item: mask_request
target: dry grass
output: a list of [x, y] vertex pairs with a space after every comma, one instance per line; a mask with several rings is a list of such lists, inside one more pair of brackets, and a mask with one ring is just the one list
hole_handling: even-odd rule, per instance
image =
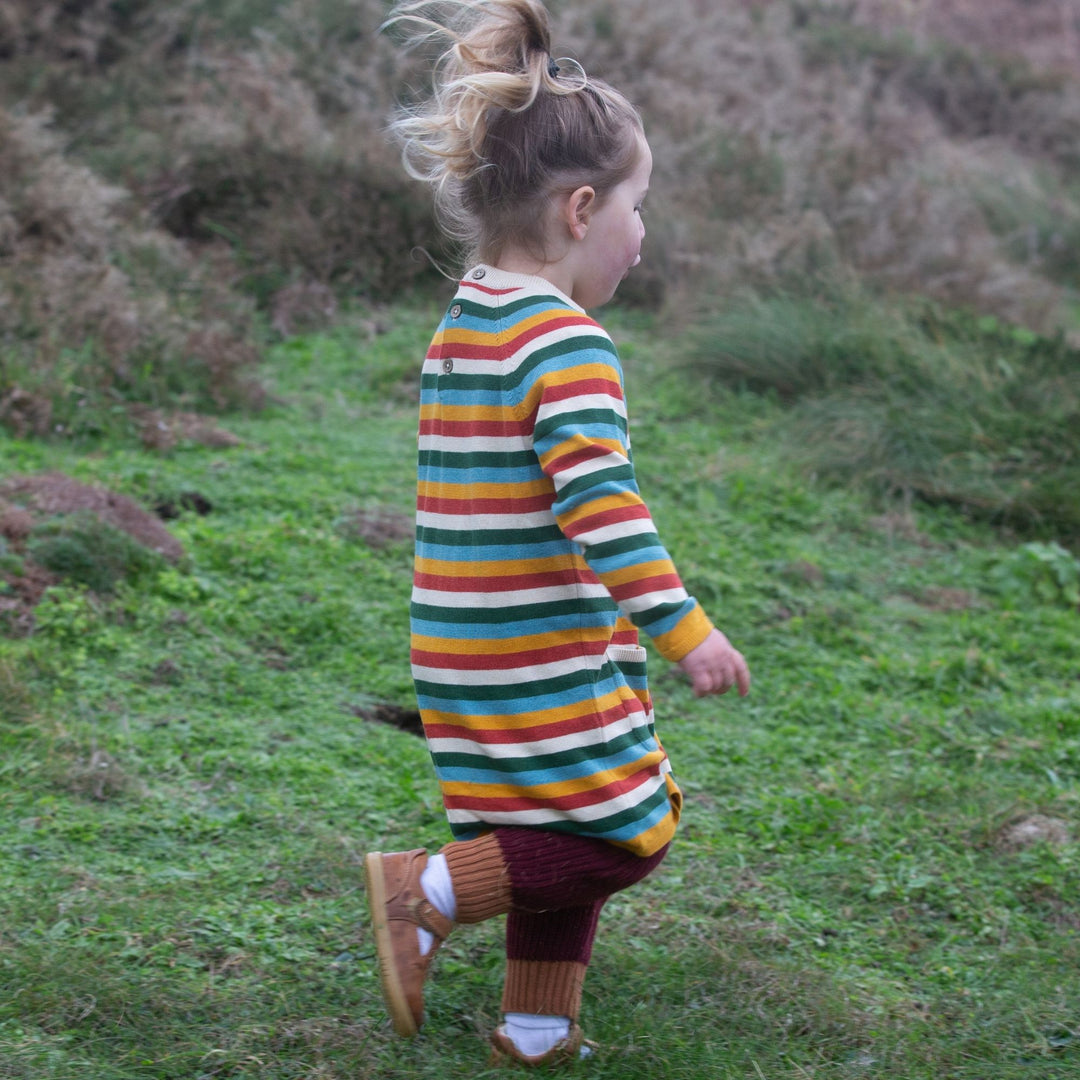
[[[79, 402], [134, 399], [151, 408], [225, 408], [251, 399], [252, 340], [239, 294], [254, 299], [282, 335], [332, 317], [340, 294], [396, 295], [430, 268], [409, 254], [420, 246], [443, 258], [423, 189], [407, 182], [382, 130], [393, 105], [423, 84], [424, 72], [377, 32], [387, 5], [381, 0], [243, 0], [227, 6], [201, 0], [125, 3], [0, 0], [0, 329], [7, 358], [0, 373], [0, 421], [20, 436], [101, 427], [103, 413]], [[645, 262], [625, 286], [628, 299], [659, 304], [673, 283], [707, 295], [852, 272], [887, 289], [919, 292], [1045, 330], [1064, 324], [1075, 296], [1080, 197], [1073, 179], [1080, 143], [1080, 83], [1075, 76], [1077, 4], [1071, 0], [761, 0], [552, 2], [559, 49], [626, 90], [642, 109], [657, 159]]]
[[245, 312], [238, 298], [223, 292], [183, 246], [142, 220], [128, 192], [71, 160], [45, 113], [29, 114], [0, 107], [0, 339], [5, 347], [0, 369], [0, 419], [19, 437], [67, 431], [102, 422], [102, 409], [126, 400], [185, 394], [197, 406], [224, 408], [258, 399], [250, 374], [256, 359]]
[[[660, 7], [642, 0], [629, 0], [601, 19], [602, 4], [567, 7], [566, 25], [577, 52], [606, 76], [630, 89], [645, 115], [657, 160], [654, 201], [663, 208], [661, 267], [705, 271], [731, 286], [823, 272], [840, 261], [894, 288], [919, 291], [1045, 328], [1061, 317], [1062, 289], [1044, 275], [1039, 257], [1014, 257], [992, 227], [982, 200], [991, 181], [1001, 191], [1042, 192], [1040, 171], [1055, 175], [1069, 163], [1080, 121], [1080, 86], [1061, 75], [1039, 81], [1020, 59], [1005, 61], [965, 54], [927, 38], [924, 45], [893, 33], [906, 27], [899, 4], [873, 26], [849, 4], [700, 4], [690, 0]], [[1058, 189], [1057, 221], [1063, 231], [1080, 218], [1076, 197]], [[987, 91], [1011, 104], [989, 127], [976, 113]], [[647, 253], [656, 262], [658, 244]]]

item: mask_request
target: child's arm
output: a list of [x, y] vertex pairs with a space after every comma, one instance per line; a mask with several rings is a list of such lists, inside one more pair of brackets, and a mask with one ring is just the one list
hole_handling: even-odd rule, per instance
[[638, 489], [630, 454], [621, 373], [610, 342], [601, 330], [597, 336], [581, 337], [565, 343], [567, 351], [553, 358], [539, 371], [530, 396], [534, 411], [534, 447], [544, 472], [553, 480], [557, 497], [551, 507], [562, 533], [581, 547], [585, 558], [625, 615], [651, 637], [659, 652], [688, 673], [698, 694], [723, 693], [735, 684], [743, 695], [749, 691], [749, 674], [745, 660], [713, 626], [696, 601], [688, 595], [661, 541]]

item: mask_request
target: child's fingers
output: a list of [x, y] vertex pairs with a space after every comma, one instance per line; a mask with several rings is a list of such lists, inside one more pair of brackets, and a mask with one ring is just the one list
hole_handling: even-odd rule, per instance
[[746, 697], [750, 691], [751, 681], [749, 669], [747, 664], [741, 653], [736, 652], [735, 681], [740, 697]]
[[706, 667], [696, 670], [692, 676], [692, 689], [696, 696], [700, 697], [712, 694], [723, 694], [729, 691], [733, 686], [737, 687], [740, 697], [745, 697], [749, 693], [751, 682], [749, 670], [745, 660], [738, 651], [731, 649], [723, 662], [713, 667]]

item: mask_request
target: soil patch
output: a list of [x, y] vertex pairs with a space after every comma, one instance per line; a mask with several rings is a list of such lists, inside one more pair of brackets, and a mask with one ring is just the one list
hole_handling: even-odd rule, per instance
[[376, 507], [357, 510], [340, 520], [338, 524], [339, 531], [346, 536], [364, 541], [369, 547], [381, 549], [398, 542], [412, 539], [414, 535], [414, 520], [413, 515], [392, 507]]
[[89, 514], [115, 529], [123, 532], [142, 547], [175, 563], [184, 555], [183, 546], [167, 530], [156, 516], [127, 497], [103, 488], [82, 484], [59, 472], [11, 477], [0, 483], [0, 552], [4, 557], [0, 565], [0, 632], [20, 637], [33, 633], [34, 611], [46, 590], [63, 579], [41, 565], [26, 553], [36, 527], [50, 520], [76, 514]]
[[1068, 823], [1062, 819], [1040, 814], [1031, 814], [1007, 824], [998, 833], [998, 842], [1000, 847], [1008, 851], [1020, 851], [1042, 842], [1057, 846], [1071, 842], [1071, 835]]
[[355, 715], [365, 720], [389, 724], [410, 734], [422, 737], [424, 733], [420, 713], [416, 710], [412, 710], [386, 703], [374, 703], [370, 705], [356, 706], [350, 706], [350, 711]]
[[[181, 543], [168, 532], [157, 517], [127, 497], [105, 489], [80, 483], [59, 472], [12, 477], [0, 484], [0, 500], [15, 504], [14, 512], [17, 518], [19, 508], [30, 514], [35, 524], [42, 519], [80, 512], [88, 512], [127, 534], [144, 547], [161, 555], [173, 563], [184, 555]], [[12, 513], [12, 507], [0, 505], [0, 511], [5, 517]]]

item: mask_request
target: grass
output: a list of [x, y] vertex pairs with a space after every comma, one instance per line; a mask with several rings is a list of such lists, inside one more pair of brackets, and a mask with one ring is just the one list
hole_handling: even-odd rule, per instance
[[[0, 471], [62, 470], [149, 503], [197, 491], [214, 509], [170, 522], [187, 558], [98, 595], [70, 583], [49, 593], [33, 637], [0, 641], [0, 1077], [99, 1080], [488, 1077], [482, 1036], [496, 1020], [502, 967], [500, 926], [467, 927], [451, 937], [428, 993], [429, 1026], [415, 1043], [396, 1041], [381, 1008], [359, 869], [364, 850], [441, 844], [449, 837], [423, 742], [356, 714], [376, 703], [413, 707], [406, 651], [410, 544], [396, 532], [369, 543], [356, 522], [400, 519], [412, 506], [415, 434], [411, 381], [436, 311], [412, 301], [379, 318], [277, 346], [265, 367], [273, 406], [230, 424], [243, 443], [224, 451], [182, 443], [166, 456], [114, 441], [88, 447], [0, 440]], [[609, 903], [586, 989], [583, 1022], [605, 1051], [577, 1071], [585, 1078], [1066, 1078], [1080, 1073], [1080, 1001], [1076, 1000], [1080, 717], [1076, 608], [1026, 568], [1044, 562], [944, 506], [884, 515], [856, 494], [816, 486], [780, 454], [774, 434], [783, 410], [765, 395], [717, 389], [677, 368], [666, 328], [641, 315], [611, 317], [627, 369], [636, 460], [642, 487], [688, 585], [749, 657], [756, 682], [748, 700], [694, 700], [678, 674], [651, 660], [661, 731], [688, 799], [678, 842], [657, 875]], [[1024, 817], [1062, 829], [1024, 847], [1009, 829]]]
[[694, 372], [725, 384], [775, 396], [790, 407], [778, 414], [777, 434], [786, 441], [790, 456], [821, 477], [858, 484], [889, 495], [940, 501], [1039, 538], [1080, 539], [1077, 481], [1080, 352], [1060, 333], [1047, 336], [985, 316], [946, 309], [920, 298], [882, 300], [851, 286], [840, 286], [820, 295], [780, 292], [742, 299], [704, 318], [687, 341], [686, 354]]

